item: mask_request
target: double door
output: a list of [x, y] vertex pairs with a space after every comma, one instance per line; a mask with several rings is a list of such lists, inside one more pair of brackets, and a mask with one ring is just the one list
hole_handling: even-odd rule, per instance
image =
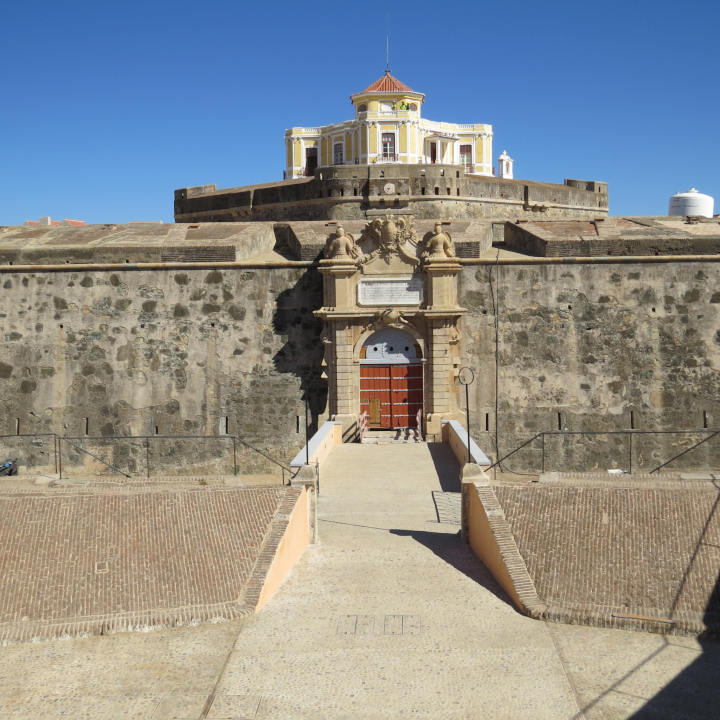
[[422, 410], [423, 388], [422, 365], [418, 364], [403, 364], [381, 365], [369, 364], [361, 365], [360, 393], [361, 397], [361, 413], [369, 412], [369, 427], [391, 429], [417, 427], [417, 413]]

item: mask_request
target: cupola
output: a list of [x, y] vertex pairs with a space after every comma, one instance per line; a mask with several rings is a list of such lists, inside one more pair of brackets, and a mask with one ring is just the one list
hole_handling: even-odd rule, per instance
[[424, 94], [416, 92], [391, 75], [388, 69], [384, 75], [361, 92], [351, 95], [351, 100], [356, 110], [356, 116], [368, 113], [378, 113], [394, 112], [420, 115], [420, 107], [424, 100]]

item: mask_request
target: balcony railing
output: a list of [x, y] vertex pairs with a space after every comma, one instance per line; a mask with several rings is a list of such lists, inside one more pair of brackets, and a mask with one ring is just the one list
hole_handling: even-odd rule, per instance
[[379, 153], [377, 156], [377, 162], [399, 162], [399, 155], [391, 153]]

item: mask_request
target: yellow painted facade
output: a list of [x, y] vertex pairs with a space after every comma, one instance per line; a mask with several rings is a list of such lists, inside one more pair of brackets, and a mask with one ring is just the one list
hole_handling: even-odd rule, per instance
[[[287, 179], [313, 175], [313, 168], [338, 164], [357, 164], [396, 163], [419, 164], [443, 163], [463, 165], [467, 174], [492, 175], [492, 126], [485, 124], [459, 124], [429, 121], [421, 117], [421, 111], [424, 95], [411, 90], [387, 73], [382, 78], [362, 92], [351, 96], [355, 116], [352, 120], [314, 128], [294, 127], [286, 131], [287, 160], [286, 175]], [[315, 162], [312, 148], [317, 148], [320, 143]], [[335, 152], [337, 146], [343, 149], [339, 152]]]

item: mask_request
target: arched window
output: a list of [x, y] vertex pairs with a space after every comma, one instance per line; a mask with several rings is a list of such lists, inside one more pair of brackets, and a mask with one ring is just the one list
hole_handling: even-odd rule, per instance
[[365, 104], [360, 104], [358, 107], [358, 111], [359, 113], [363, 113], [367, 111], [367, 105]]

